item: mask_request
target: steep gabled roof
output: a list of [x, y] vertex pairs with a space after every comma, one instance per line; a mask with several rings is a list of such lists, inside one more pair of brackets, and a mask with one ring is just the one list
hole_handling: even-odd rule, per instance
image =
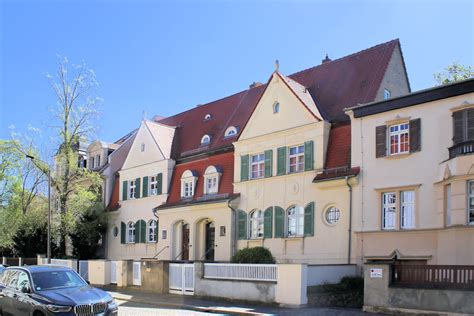
[[[289, 80], [285, 81], [301, 97], [304, 104], [315, 104], [320, 113], [313, 114], [331, 122], [348, 121], [349, 117], [343, 112], [345, 108], [374, 101], [395, 48], [399, 46], [399, 40], [396, 39], [339, 59], [324, 63], [288, 76]], [[230, 146], [237, 138], [246, 122], [247, 122], [265, 89], [266, 85], [261, 85], [209, 103], [191, 109], [173, 116], [159, 120], [161, 124], [176, 126], [176, 158], [182, 158]], [[224, 131], [230, 126], [236, 126], [239, 132], [236, 137], [224, 137]], [[207, 145], [201, 146], [200, 141], [204, 134], [211, 135], [211, 142]], [[307, 94], [303, 94], [299, 91], [302, 87], [307, 88]], [[205, 114], [210, 114], [213, 118], [204, 121]]]
[[165, 159], [169, 159], [171, 156], [173, 140], [175, 132], [175, 128], [155, 122], [146, 120], [143, 122], [148, 129], [159, 149], [165, 158]]

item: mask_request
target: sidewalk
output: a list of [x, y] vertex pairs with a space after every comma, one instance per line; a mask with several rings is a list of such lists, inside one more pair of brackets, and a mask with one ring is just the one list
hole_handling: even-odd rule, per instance
[[263, 305], [244, 303], [233, 301], [212, 299], [183, 295], [146, 293], [133, 289], [124, 289], [113, 286], [106, 286], [101, 288], [110, 293], [115, 299], [129, 302], [142, 303], [168, 308], [192, 310], [202, 312], [237, 315], [318, 315], [327, 316], [350, 315], [366, 315], [362, 311], [355, 309], [322, 308], [314, 307], [304, 307], [296, 309], [290, 308], [286, 308], [275, 305]]

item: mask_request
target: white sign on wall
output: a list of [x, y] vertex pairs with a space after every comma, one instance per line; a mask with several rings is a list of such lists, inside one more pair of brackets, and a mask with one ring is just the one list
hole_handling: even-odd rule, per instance
[[370, 278], [381, 278], [383, 277], [383, 273], [381, 268], [371, 268], [370, 271]]

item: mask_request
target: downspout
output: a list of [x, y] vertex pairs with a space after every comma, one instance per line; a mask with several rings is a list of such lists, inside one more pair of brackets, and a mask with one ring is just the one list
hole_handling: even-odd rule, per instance
[[348, 260], [347, 264], [350, 264], [351, 262], [352, 242], [352, 187], [349, 182], [349, 179], [352, 177], [347, 176], [345, 177], [346, 181], [346, 184], [349, 190], [349, 227], [348, 231], [349, 235], [348, 242]]
[[237, 240], [236, 229], [236, 218], [237, 214], [236, 209], [235, 209], [231, 206], [231, 202], [237, 198], [238, 197], [235, 197], [228, 200], [227, 205], [231, 210], [231, 257], [233, 257], [235, 255], [236, 251]]

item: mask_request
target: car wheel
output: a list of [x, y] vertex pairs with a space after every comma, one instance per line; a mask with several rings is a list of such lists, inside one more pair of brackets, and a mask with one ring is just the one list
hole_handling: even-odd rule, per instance
[[45, 316], [44, 313], [43, 313], [40, 311], [35, 311], [33, 315], [34, 316]]

